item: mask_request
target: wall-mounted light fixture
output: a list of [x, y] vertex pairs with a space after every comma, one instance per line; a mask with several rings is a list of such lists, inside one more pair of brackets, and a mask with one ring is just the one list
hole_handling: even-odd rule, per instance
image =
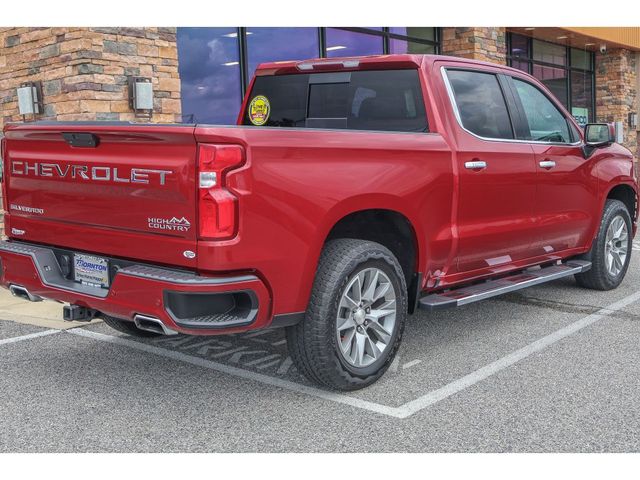
[[628, 118], [629, 127], [632, 129], [637, 129], [638, 127], [638, 113], [636, 112], [630, 112]]
[[26, 120], [26, 115], [31, 115], [34, 120], [37, 115], [43, 112], [42, 91], [41, 82], [26, 82], [17, 88], [17, 92], [19, 113], [23, 116], [23, 120]]
[[153, 113], [153, 87], [151, 78], [145, 77], [129, 77], [129, 99], [130, 107], [134, 112], [136, 118], [151, 118]]

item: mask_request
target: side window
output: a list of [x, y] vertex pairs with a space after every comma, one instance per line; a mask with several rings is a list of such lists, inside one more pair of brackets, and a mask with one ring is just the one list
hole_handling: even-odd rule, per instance
[[452, 87], [456, 105], [464, 128], [475, 134], [485, 138], [514, 139], [514, 134], [504, 96], [496, 75], [477, 71], [447, 70], [447, 76]]
[[579, 131], [575, 125], [573, 123], [569, 122], [569, 124], [572, 136], [572, 141], [575, 142], [579, 142], [581, 139], [581, 135]]
[[557, 107], [548, 99], [546, 95], [536, 87], [524, 81], [513, 78], [515, 87], [523, 108], [529, 126], [530, 134], [527, 139], [529, 140], [562, 143], [572, 143], [572, 138], [567, 120]]

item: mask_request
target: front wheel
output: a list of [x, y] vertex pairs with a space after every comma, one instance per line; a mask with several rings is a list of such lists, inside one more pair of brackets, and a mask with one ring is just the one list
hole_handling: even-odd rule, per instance
[[310, 380], [327, 387], [339, 390], [354, 390], [368, 386], [380, 378], [391, 364], [399, 346], [407, 314], [407, 289], [404, 275], [396, 258], [386, 247], [374, 242], [351, 239], [339, 239], [328, 242], [323, 251], [318, 268], [312, 293], [304, 321], [287, 329], [287, 341], [290, 354], [298, 370]]
[[588, 288], [600, 290], [609, 290], [617, 288], [624, 278], [629, 265], [632, 249], [632, 224], [630, 215], [625, 204], [617, 200], [610, 199], [606, 202], [598, 234], [593, 244], [592, 250], [584, 257], [592, 262], [592, 266], [590, 270], [575, 276], [579, 285]]

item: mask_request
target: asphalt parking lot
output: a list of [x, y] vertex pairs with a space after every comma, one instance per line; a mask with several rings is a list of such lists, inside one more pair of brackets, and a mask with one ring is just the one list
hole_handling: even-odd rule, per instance
[[181, 452], [370, 452], [395, 451], [440, 452], [444, 451], [523, 452], [636, 452], [640, 450], [640, 246], [636, 246], [625, 283], [613, 292], [597, 292], [580, 289], [571, 278], [438, 314], [420, 313], [409, 318], [399, 356], [380, 382], [362, 391], [346, 394], [320, 390], [300, 377], [288, 358], [282, 332], [277, 330], [225, 337], [165, 337], [141, 341], [121, 334], [100, 323], [64, 330], [17, 323], [6, 312], [0, 321], [0, 452], [144, 452], [148, 451]]

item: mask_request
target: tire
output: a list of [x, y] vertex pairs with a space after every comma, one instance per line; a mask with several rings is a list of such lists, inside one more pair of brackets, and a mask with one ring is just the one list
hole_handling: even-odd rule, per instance
[[[289, 353], [299, 372], [312, 382], [331, 389], [346, 391], [356, 390], [372, 384], [382, 376], [391, 364], [400, 344], [408, 310], [407, 289], [404, 275], [397, 259], [386, 247], [374, 242], [352, 239], [338, 239], [327, 242], [322, 252], [305, 318], [301, 323], [287, 328], [286, 335]], [[363, 308], [355, 306], [352, 297], [365, 303]], [[356, 293], [359, 285], [364, 292]], [[394, 308], [395, 314], [386, 314]], [[378, 299], [370, 303], [377, 295], [381, 295]]]
[[132, 336], [144, 338], [151, 338], [161, 336], [161, 334], [153, 332], [138, 329], [132, 321], [128, 321], [105, 315], [100, 315], [105, 324], [118, 331]]
[[[632, 251], [632, 224], [630, 214], [624, 203], [618, 200], [609, 199], [606, 202], [598, 234], [591, 249], [583, 258], [592, 262], [592, 268], [586, 272], [575, 275], [576, 280], [579, 285], [586, 288], [605, 291], [617, 288], [623, 280], [628, 268]], [[623, 221], [626, 228], [626, 237], [613, 243], [619, 246], [614, 250], [619, 251], [626, 245], [626, 253], [623, 260], [619, 257], [619, 262], [615, 262], [619, 267], [618, 271], [612, 271], [608, 264], [610, 242], [607, 236], [610, 229], [617, 230], [612, 227], [612, 223], [621, 224], [619, 218]]]

